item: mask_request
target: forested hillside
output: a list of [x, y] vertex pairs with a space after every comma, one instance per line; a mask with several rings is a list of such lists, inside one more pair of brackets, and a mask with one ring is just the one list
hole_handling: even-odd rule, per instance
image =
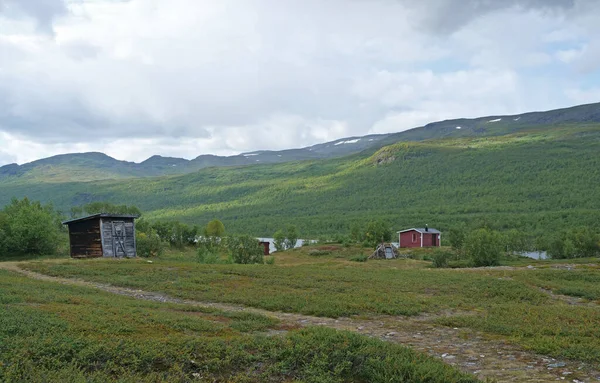
[[348, 233], [352, 224], [376, 218], [386, 219], [397, 229], [427, 224], [442, 230], [464, 222], [469, 225], [486, 225], [499, 229], [518, 228], [538, 236], [548, 236], [564, 227], [600, 226], [600, 124], [574, 124], [540, 127], [502, 136], [450, 138], [415, 142], [401, 142], [385, 147], [374, 153], [366, 153], [335, 159], [237, 167], [209, 168], [187, 175], [90, 182], [7, 182], [0, 184], [0, 205], [6, 204], [14, 196], [54, 203], [57, 208], [66, 212], [70, 207], [93, 201], [108, 201], [120, 204], [133, 204], [145, 211], [148, 218], [178, 219], [192, 223], [204, 224], [214, 218], [221, 219], [230, 232], [245, 232], [257, 235], [269, 235], [287, 223], [296, 224], [301, 235], [315, 237], [326, 234]]

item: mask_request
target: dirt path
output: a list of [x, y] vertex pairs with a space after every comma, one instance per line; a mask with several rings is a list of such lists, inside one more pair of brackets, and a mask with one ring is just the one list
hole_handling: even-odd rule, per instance
[[474, 331], [434, 325], [433, 320], [442, 316], [467, 314], [450, 312], [434, 315], [423, 315], [415, 317], [378, 316], [367, 319], [347, 318], [331, 319], [290, 313], [274, 312], [244, 306], [207, 302], [201, 302], [174, 298], [160, 293], [143, 291], [74, 279], [59, 278], [41, 274], [20, 268], [17, 262], [0, 262], [0, 268], [19, 273], [34, 279], [59, 283], [93, 288], [116, 294], [150, 301], [165, 302], [215, 308], [227, 311], [244, 311], [276, 318], [285, 323], [296, 326], [325, 326], [342, 330], [348, 330], [387, 341], [402, 344], [439, 358], [465, 372], [471, 373], [482, 378], [491, 378], [499, 382], [542, 382], [561, 381], [577, 383], [582, 382], [600, 382], [600, 372], [592, 370], [589, 365], [571, 361], [560, 361], [527, 351], [499, 339], [492, 339]]

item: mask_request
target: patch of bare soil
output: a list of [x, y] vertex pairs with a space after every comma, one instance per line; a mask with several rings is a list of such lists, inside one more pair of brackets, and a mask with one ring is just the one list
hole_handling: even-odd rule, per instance
[[482, 379], [490, 379], [500, 382], [541, 382], [562, 381], [575, 383], [588, 382], [600, 382], [600, 373], [588, 365], [577, 361], [558, 360], [524, 350], [501, 339], [495, 338], [473, 331], [436, 325], [434, 320], [443, 316], [468, 314], [463, 312], [447, 312], [433, 315], [425, 314], [414, 317], [380, 316], [365, 319], [361, 318], [323, 318], [291, 313], [274, 312], [248, 307], [210, 302], [201, 302], [170, 297], [164, 294], [131, 289], [73, 279], [53, 277], [22, 269], [14, 262], [0, 263], [0, 268], [20, 273], [34, 279], [94, 288], [112, 293], [150, 301], [165, 302], [215, 308], [226, 311], [244, 311], [276, 318], [283, 322], [279, 330], [269, 333], [275, 336], [300, 326], [325, 326], [341, 330], [353, 331], [364, 335], [407, 346], [438, 358], [466, 372], [474, 374]]

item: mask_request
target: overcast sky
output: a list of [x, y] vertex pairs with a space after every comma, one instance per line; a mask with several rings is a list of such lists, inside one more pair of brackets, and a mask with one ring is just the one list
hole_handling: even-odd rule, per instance
[[154, 154], [191, 158], [208, 153], [226, 155], [261, 149], [280, 149], [306, 146], [347, 136], [401, 131], [442, 119], [544, 110], [600, 101], [600, 1], [587, 0], [209, 0], [0, 0], [0, 165], [13, 162], [22, 163], [60, 153], [101, 151], [121, 160], [141, 161]]

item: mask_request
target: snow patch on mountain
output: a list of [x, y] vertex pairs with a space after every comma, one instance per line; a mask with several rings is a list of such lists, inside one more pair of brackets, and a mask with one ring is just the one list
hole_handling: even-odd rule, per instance
[[353, 139], [351, 140], [341, 141], [334, 144], [334, 146], [337, 146], [343, 144], [351, 144], [356, 143], [360, 141], [360, 139]]

